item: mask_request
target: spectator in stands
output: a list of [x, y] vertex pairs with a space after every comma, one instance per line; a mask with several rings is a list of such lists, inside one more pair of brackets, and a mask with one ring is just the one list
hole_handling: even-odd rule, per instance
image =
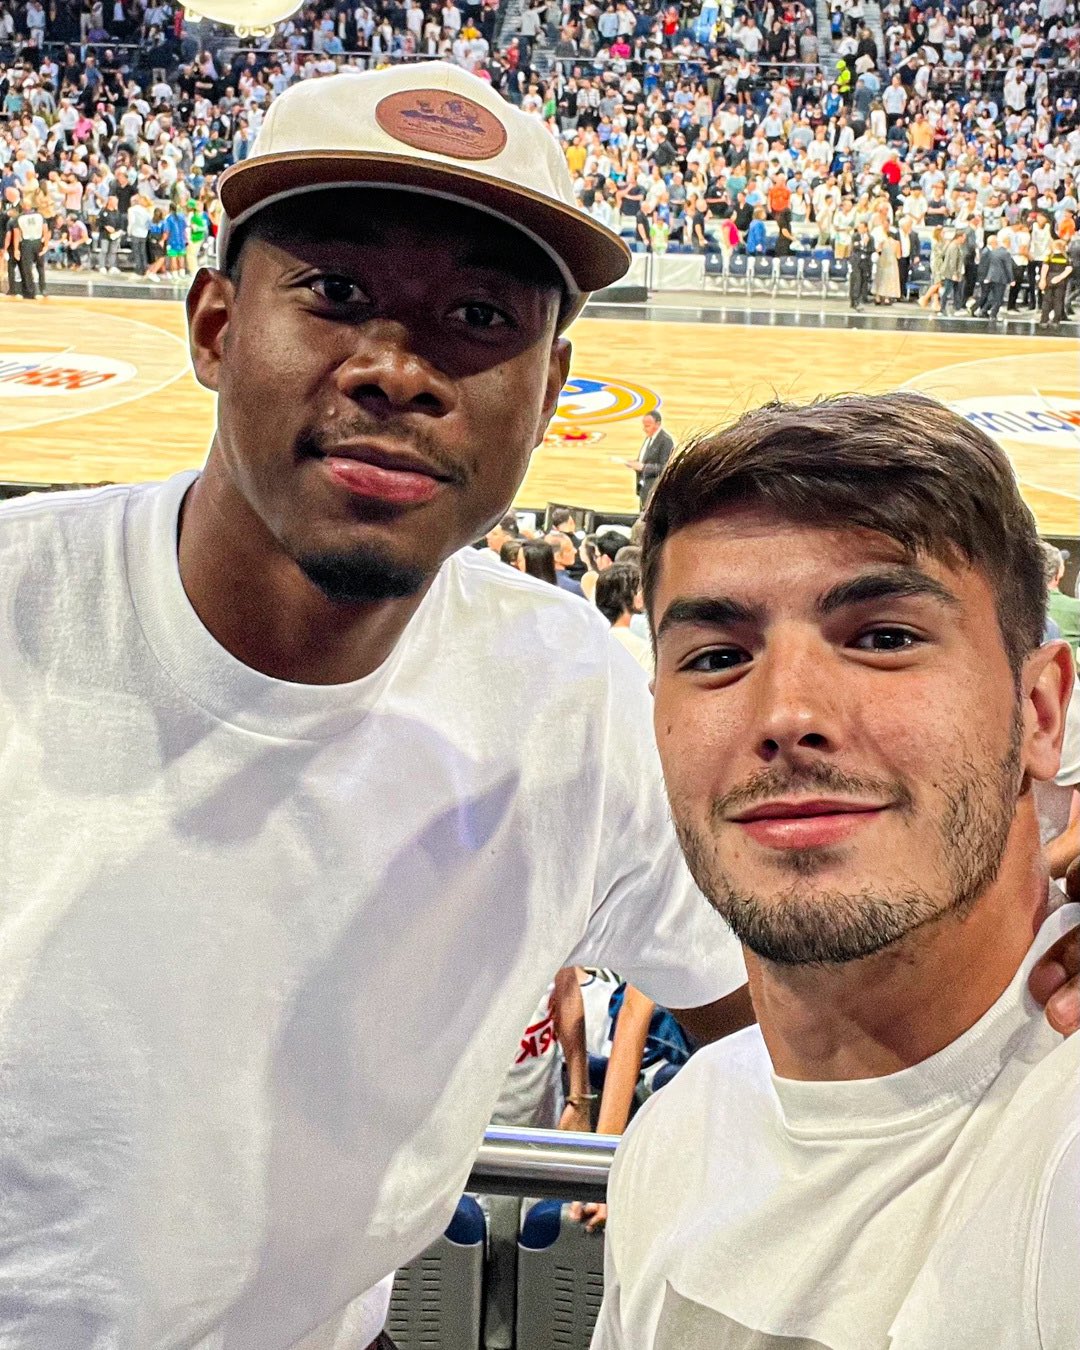
[[521, 530], [516, 513], [511, 511], [506, 513], [485, 537], [485, 541], [487, 548], [496, 553], [500, 553], [503, 545], [508, 539], [521, 539]]
[[[1036, 1323], [1048, 1350], [1071, 1350], [1080, 1340], [1075, 1274], [1080, 1258], [1079, 1040], [1065, 1040], [1031, 1009], [1031, 967], [1080, 923], [1076, 907], [1051, 914], [1031, 784], [1056, 775], [1074, 672], [1065, 643], [1040, 644], [1045, 603], [1033, 521], [1003, 451], [959, 415], [908, 395], [761, 412], [685, 451], [653, 499], [645, 548], [647, 601], [658, 634], [656, 712], [668, 791], [691, 869], [743, 942], [760, 1026], [696, 1054], [624, 1137], [610, 1180], [604, 1305], [592, 1344], [598, 1350], [763, 1343], [873, 1345], [981, 1346], [986, 1326], [1000, 1345], [1022, 1345]], [[780, 574], [770, 524], [786, 532]], [[808, 525], [807, 484], [816, 498]]]
[[616, 531], [608, 530], [596, 535], [586, 536], [579, 548], [579, 557], [585, 568], [584, 573], [578, 578], [585, 597], [591, 601], [595, 599], [595, 590], [598, 577], [614, 564], [620, 550], [626, 543], [625, 537]]
[[901, 297], [899, 262], [900, 242], [892, 232], [885, 232], [879, 240], [873, 285], [874, 303], [888, 305], [893, 303]]
[[105, 205], [97, 220], [97, 239], [96, 266], [99, 271], [119, 272], [118, 261], [119, 250], [123, 239], [124, 219], [120, 211], [118, 198], [114, 193], [106, 198]]
[[555, 583], [561, 588], [584, 599], [584, 593], [578, 581], [573, 577], [572, 572], [577, 562], [577, 552], [572, 538], [560, 531], [551, 531], [545, 537], [545, 541], [552, 550], [553, 565], [555, 570]]
[[1061, 591], [1060, 587], [1065, 569], [1065, 559], [1061, 550], [1045, 541], [1041, 541], [1044, 564], [1044, 572], [1048, 593], [1048, 615], [1057, 624], [1061, 635], [1072, 647], [1076, 655], [1080, 656], [1080, 600]]
[[522, 538], [506, 538], [502, 544], [498, 553], [500, 561], [518, 570], [520, 553], [525, 542]]
[[642, 610], [640, 570], [629, 564], [618, 562], [598, 576], [595, 589], [595, 604], [611, 625], [612, 635], [629, 653], [642, 668], [651, 675], [653, 669], [652, 650], [650, 644], [632, 632], [630, 626], [633, 615]]
[[854, 232], [849, 251], [849, 305], [856, 313], [861, 311], [870, 293], [873, 270], [874, 246], [865, 220], [859, 220], [855, 226]]
[[524, 539], [516, 556], [516, 566], [526, 574], [554, 585], [558, 585], [555, 561], [555, 551], [551, 543], [546, 539]]

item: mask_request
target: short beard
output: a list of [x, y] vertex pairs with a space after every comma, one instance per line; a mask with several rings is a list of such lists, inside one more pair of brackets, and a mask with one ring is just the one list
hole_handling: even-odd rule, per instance
[[312, 583], [333, 603], [345, 605], [368, 604], [409, 597], [418, 593], [429, 579], [428, 574], [417, 566], [398, 562], [382, 552], [369, 548], [359, 548], [346, 553], [309, 553], [296, 558], [297, 564]]
[[[1017, 710], [1005, 759], [990, 769], [962, 761], [942, 785], [947, 804], [939, 823], [945, 884], [936, 892], [913, 885], [850, 893], [837, 890], [806, 891], [798, 880], [788, 890], [770, 896], [737, 890], [728, 875], [715, 865], [712, 838], [676, 819], [676, 828], [689, 868], [699, 887], [747, 948], [764, 960], [783, 965], [840, 964], [864, 958], [889, 947], [925, 925], [949, 915], [959, 918], [971, 910], [999, 873], [1014, 815], [1019, 782], [1020, 718]], [[786, 790], [816, 788], [844, 790], [835, 771], [823, 765], [820, 772], [783, 776], [766, 773], [753, 793], [760, 801]], [[781, 857], [779, 861], [804, 882], [837, 855], [833, 849], [805, 849]], [[897, 809], [911, 811], [911, 795], [902, 789]], [[776, 789], [763, 791], [768, 779], [776, 779]]]

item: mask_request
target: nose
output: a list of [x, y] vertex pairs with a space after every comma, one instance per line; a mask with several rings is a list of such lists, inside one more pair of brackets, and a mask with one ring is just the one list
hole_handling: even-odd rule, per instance
[[454, 381], [420, 353], [408, 327], [400, 322], [378, 320], [364, 326], [354, 349], [336, 370], [336, 382], [341, 392], [373, 417], [385, 418], [411, 412], [441, 417], [453, 410], [457, 400]]
[[760, 657], [754, 676], [756, 698], [752, 712], [757, 754], [765, 764], [784, 760], [794, 767], [835, 753], [841, 745], [841, 724], [837, 677], [827, 645], [811, 636], [793, 632], [772, 639]]

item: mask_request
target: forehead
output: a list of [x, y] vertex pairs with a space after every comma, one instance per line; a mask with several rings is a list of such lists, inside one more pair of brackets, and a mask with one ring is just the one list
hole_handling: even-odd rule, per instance
[[753, 601], [754, 605], [776, 615], [813, 611], [818, 598], [834, 584], [867, 571], [901, 564], [913, 567], [946, 586], [962, 604], [992, 619], [995, 613], [993, 592], [986, 577], [960, 559], [945, 560], [923, 553], [912, 556], [900, 543], [884, 534], [870, 529], [810, 524], [796, 521], [762, 507], [730, 507], [676, 531], [662, 545], [653, 608], [657, 620], [675, 596], [724, 594]]
[[408, 251], [437, 256], [443, 265], [481, 267], [506, 274], [510, 279], [552, 289], [563, 288], [555, 263], [525, 233], [480, 210], [424, 194], [394, 191], [356, 189], [307, 192], [262, 210], [251, 223], [252, 232], [285, 250], [297, 252], [311, 245], [387, 251]]

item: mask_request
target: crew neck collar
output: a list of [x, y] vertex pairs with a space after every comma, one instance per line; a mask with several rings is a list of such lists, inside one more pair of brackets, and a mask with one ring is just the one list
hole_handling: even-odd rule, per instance
[[178, 558], [178, 517], [184, 496], [200, 475], [195, 471], [180, 473], [162, 484], [131, 491], [125, 521], [125, 561], [132, 601], [144, 635], [157, 660], [180, 690], [212, 717], [243, 730], [283, 739], [321, 740], [343, 733], [375, 708], [397, 670], [423, 616], [435, 603], [444, 578], [438, 576], [389, 658], [377, 670], [362, 679], [342, 684], [316, 685], [277, 680], [242, 663], [210, 634], [193, 608], [181, 580]]
[[1045, 1021], [1044, 1011], [1031, 997], [1026, 982], [1033, 966], [1058, 939], [1080, 923], [1080, 903], [1064, 905], [1046, 918], [1011, 982], [991, 1008], [964, 1034], [927, 1060], [888, 1076], [850, 1081], [803, 1081], [770, 1076], [779, 1101], [783, 1126], [791, 1136], [815, 1137], [896, 1132], [906, 1121], [913, 1129], [982, 1092], [1012, 1054], [1017, 1036], [1029, 1034], [1057, 1036]]

